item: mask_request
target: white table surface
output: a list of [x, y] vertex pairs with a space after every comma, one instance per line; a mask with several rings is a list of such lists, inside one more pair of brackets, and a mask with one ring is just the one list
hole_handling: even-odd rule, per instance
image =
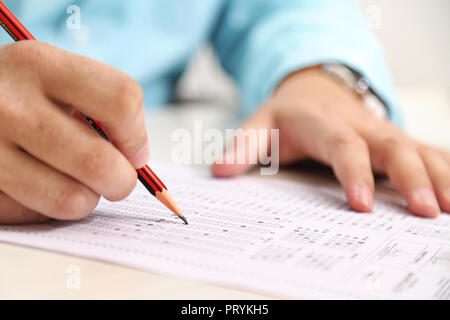
[[[0, 243], [0, 299], [204, 299], [264, 299], [271, 298], [259, 294], [183, 279], [155, 274], [115, 265], [36, 249]], [[450, 91], [445, 88], [410, 88], [401, 92], [401, 99], [405, 109], [406, 130], [415, 137], [450, 151]], [[202, 119], [205, 127], [232, 128], [236, 122], [231, 112], [220, 108], [210, 108], [190, 106], [184, 106], [148, 113], [148, 125], [153, 161], [161, 162], [170, 161], [170, 133], [177, 128], [192, 128], [194, 120]], [[71, 266], [79, 266], [81, 273], [81, 288], [76, 290], [68, 290], [66, 283], [68, 278], [67, 269]], [[283, 172], [282, 175], [289, 179], [306, 179], [333, 184], [336, 184], [332, 177], [316, 177], [303, 171], [297, 174]]]

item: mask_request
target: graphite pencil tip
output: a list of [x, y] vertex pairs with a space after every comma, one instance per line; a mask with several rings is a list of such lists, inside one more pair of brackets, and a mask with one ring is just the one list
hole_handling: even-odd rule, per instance
[[188, 223], [187, 219], [183, 216], [179, 216], [180, 219], [183, 220], [186, 225], [188, 225]]
[[174, 213], [181, 219], [185, 222], [186, 226], [188, 224], [187, 220], [183, 215], [178, 207], [170, 194], [167, 190], [163, 190], [162, 192], [156, 192], [156, 198], [161, 202]]

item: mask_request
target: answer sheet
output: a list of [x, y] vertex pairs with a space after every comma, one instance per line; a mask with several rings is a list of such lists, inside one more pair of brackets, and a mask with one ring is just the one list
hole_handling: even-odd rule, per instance
[[281, 298], [355, 298], [409, 299], [413, 298], [450, 299], [450, 215], [444, 214], [433, 220], [413, 217], [399, 204], [382, 195], [377, 196], [373, 214], [359, 214], [349, 210], [342, 190], [330, 187], [322, 187], [275, 178], [247, 177], [228, 180], [214, 180], [207, 171], [167, 166], [156, 166], [157, 172], [164, 180], [190, 224], [186, 225], [159, 203], [140, 184], [128, 199], [119, 203], [112, 203], [102, 200], [92, 215], [80, 222], [51, 222], [43, 225], [23, 226], [0, 226], [0, 241], [24, 245], [117, 263], [159, 273], [193, 278], [202, 281], [254, 291]]

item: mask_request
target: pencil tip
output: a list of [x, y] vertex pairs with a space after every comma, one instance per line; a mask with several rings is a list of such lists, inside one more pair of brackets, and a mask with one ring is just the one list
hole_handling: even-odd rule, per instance
[[178, 207], [168, 191], [166, 190], [161, 191], [163, 192], [157, 192], [156, 194], [156, 198], [160, 201], [174, 213], [188, 225], [187, 219], [185, 218]]
[[187, 220], [184, 216], [180, 216], [180, 220], [181, 218], [187, 226], [188, 225], [188, 221]]

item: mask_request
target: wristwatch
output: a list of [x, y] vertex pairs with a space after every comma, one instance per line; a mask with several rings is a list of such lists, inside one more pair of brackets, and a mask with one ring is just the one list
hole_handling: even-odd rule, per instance
[[381, 98], [371, 89], [369, 80], [358, 72], [344, 65], [338, 64], [324, 64], [322, 67], [322, 71], [326, 74], [332, 77], [360, 96], [363, 100], [365, 107], [376, 116], [382, 118], [388, 118], [388, 112], [385, 104]]

